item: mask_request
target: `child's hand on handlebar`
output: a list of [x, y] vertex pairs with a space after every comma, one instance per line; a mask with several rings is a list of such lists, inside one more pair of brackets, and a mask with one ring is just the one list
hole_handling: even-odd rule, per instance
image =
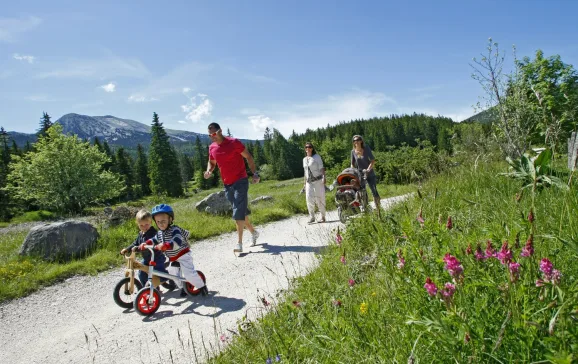
[[122, 249], [119, 254], [122, 255], [124, 255], [127, 251], [127, 249]]
[[157, 244], [154, 248], [156, 250], [162, 251], [166, 250], [166, 248], [164, 244], [162, 243]]

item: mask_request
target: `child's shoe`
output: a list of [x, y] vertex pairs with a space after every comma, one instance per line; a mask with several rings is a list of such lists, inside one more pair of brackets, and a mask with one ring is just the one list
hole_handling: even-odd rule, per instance
[[184, 288], [182, 288], [180, 293], [180, 297], [186, 297], [188, 295]]
[[202, 296], [207, 296], [209, 292], [207, 287], [206, 285], [200, 289], [200, 292]]

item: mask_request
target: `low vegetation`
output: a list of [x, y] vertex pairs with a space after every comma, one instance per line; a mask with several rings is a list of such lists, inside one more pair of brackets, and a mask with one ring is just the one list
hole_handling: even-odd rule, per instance
[[223, 333], [221, 339], [232, 344], [211, 361], [216, 363], [273, 362], [317, 362], [321, 363], [354, 362], [545, 362], [570, 363], [577, 359], [578, 345], [578, 226], [574, 215], [578, 208], [578, 187], [563, 190], [552, 187], [521, 194], [522, 182], [497, 174], [508, 172], [506, 163], [466, 164], [427, 182], [415, 197], [391, 211], [383, 222], [371, 217], [354, 220], [323, 254], [319, 268], [306, 277], [296, 279], [291, 290], [281, 298], [265, 297], [263, 308], [266, 314], [254, 324], [240, 321], [236, 333]]

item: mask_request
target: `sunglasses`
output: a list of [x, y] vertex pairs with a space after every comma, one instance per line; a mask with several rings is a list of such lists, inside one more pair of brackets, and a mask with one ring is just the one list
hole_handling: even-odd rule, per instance
[[311, 149], [314, 147], [310, 146], [305, 146], [305, 149]]
[[220, 130], [221, 132], [221, 129], [218, 129], [218, 130], [212, 133], [207, 134], [211, 137], [213, 137], [217, 135]]
[[357, 142], [361, 141], [361, 139], [354, 139], [353, 142]]

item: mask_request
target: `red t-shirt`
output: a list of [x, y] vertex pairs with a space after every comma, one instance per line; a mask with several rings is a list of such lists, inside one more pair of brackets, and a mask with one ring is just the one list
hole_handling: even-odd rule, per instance
[[221, 176], [224, 184], [229, 185], [234, 183], [239, 179], [247, 177], [244, 160], [241, 154], [245, 149], [245, 147], [242, 142], [235, 138], [229, 137], [225, 137], [221, 144], [214, 142], [209, 146], [209, 156], [210, 160], [215, 160], [220, 170]]

